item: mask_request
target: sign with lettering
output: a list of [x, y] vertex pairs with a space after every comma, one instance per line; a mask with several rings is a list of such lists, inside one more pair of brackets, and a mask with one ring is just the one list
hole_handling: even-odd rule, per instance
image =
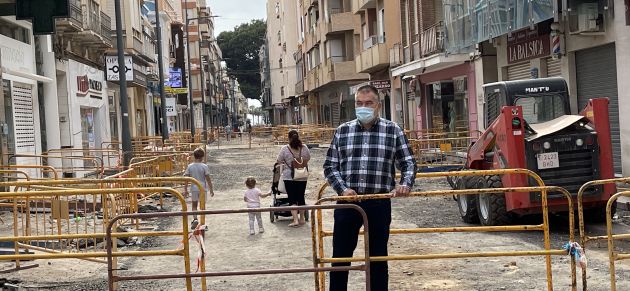
[[166, 116], [169, 117], [173, 116], [177, 116], [176, 103], [176, 98], [166, 98], [165, 101], [165, 106]]
[[548, 33], [540, 35], [538, 30], [532, 30], [526, 29], [513, 33], [512, 37], [509, 37], [507, 47], [508, 64], [518, 63], [519, 62], [537, 58], [545, 57], [550, 55], [550, 36]]
[[[110, 81], [119, 81], [119, 73], [120, 69], [118, 63], [118, 56], [106, 56], [107, 80]], [[121, 69], [124, 70], [127, 81], [134, 81], [133, 65], [132, 56], [125, 56], [125, 67]]]
[[103, 89], [103, 83], [100, 81], [92, 79], [89, 78], [87, 74], [83, 76], [77, 76], [77, 95], [80, 96], [85, 96], [90, 92], [101, 94]]
[[372, 80], [374, 81], [370, 81], [370, 84], [375, 87], [375, 88], [380, 90], [383, 89], [390, 89], [391, 87], [391, 81], [389, 80]]

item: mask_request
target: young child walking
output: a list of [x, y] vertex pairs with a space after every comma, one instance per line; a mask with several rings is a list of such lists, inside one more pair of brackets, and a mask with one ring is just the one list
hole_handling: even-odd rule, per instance
[[[185, 171], [184, 176], [193, 177], [201, 184], [204, 189], [198, 189], [197, 185], [193, 184], [190, 188], [192, 207], [192, 211], [196, 211], [198, 209], [198, 205], [202, 191], [204, 196], [208, 192], [210, 193], [210, 197], [214, 196], [213, 188], [209, 168], [203, 161], [205, 154], [205, 150], [198, 148], [193, 151], [194, 162], [188, 165], [187, 169]], [[196, 215], [193, 215], [194, 219], [191, 223], [191, 229], [195, 229], [199, 222]], [[183, 195], [188, 196], [188, 183], [186, 182]]]
[[[247, 204], [247, 208], [260, 208], [260, 199], [268, 196], [272, 193], [263, 194], [260, 189], [256, 188], [256, 184], [257, 182], [255, 178], [250, 176], [246, 179], [245, 184], [248, 188], [244, 194], [244, 200]], [[259, 229], [259, 233], [264, 233], [264, 230], [260, 212], [253, 212], [248, 213], [249, 218], [249, 222], [250, 236], [255, 234], [254, 224], [257, 219]]]

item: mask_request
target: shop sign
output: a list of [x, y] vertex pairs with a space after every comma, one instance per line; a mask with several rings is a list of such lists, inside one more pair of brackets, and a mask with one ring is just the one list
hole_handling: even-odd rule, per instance
[[548, 33], [544, 34], [539, 34], [538, 30], [532, 30], [526, 29], [513, 33], [513, 36], [508, 39], [507, 50], [508, 60], [508, 64], [516, 63], [537, 58], [545, 57], [550, 55], [550, 36]]
[[89, 75], [86, 75], [82, 76], [77, 76], [77, 95], [80, 96], [86, 96], [89, 92], [93, 92], [99, 94], [101, 94], [103, 90], [103, 86], [102, 82], [97, 80], [91, 79], [87, 76]]
[[165, 106], [166, 116], [169, 117], [173, 116], [177, 116], [176, 103], [176, 98], [166, 98], [165, 101]]
[[390, 89], [391, 87], [391, 81], [389, 80], [372, 80], [374, 81], [370, 81], [370, 85], [374, 86], [375, 88], [380, 90], [383, 89]]
[[175, 94], [187, 94], [188, 92], [188, 88], [174, 88], [166, 86], [165, 85], [164, 90], [166, 93]]

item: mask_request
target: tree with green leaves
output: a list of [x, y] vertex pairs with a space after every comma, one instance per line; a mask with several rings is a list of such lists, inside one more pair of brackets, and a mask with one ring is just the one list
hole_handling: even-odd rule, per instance
[[238, 26], [232, 31], [225, 31], [219, 34], [217, 38], [217, 42], [227, 65], [227, 74], [238, 79], [241, 91], [245, 97], [252, 99], [260, 99], [261, 91], [260, 85], [259, 52], [260, 48], [264, 42], [266, 31], [266, 23], [262, 20], [252, 20], [251, 22], [242, 24]]

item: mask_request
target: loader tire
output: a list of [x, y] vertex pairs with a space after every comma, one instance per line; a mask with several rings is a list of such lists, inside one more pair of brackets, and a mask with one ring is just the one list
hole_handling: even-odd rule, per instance
[[[480, 194], [477, 200], [478, 205], [477, 208], [480, 223], [485, 226], [490, 226], [507, 225], [511, 223], [511, 216], [507, 211], [506, 207], [505, 194], [503, 193], [489, 193], [487, 194]], [[501, 176], [489, 176], [484, 179], [485, 188], [501, 188], [502, 186]]]
[[[479, 223], [479, 219], [477, 207], [478, 207], [477, 203], [478, 195], [458, 195], [456, 200], [457, 200], [459, 212], [462, 219], [465, 223], [474, 224]], [[459, 178], [456, 185], [456, 189], [462, 190], [467, 189], [476, 189], [485, 185], [485, 182], [483, 181], [483, 177], [473, 176], [466, 176]]]

